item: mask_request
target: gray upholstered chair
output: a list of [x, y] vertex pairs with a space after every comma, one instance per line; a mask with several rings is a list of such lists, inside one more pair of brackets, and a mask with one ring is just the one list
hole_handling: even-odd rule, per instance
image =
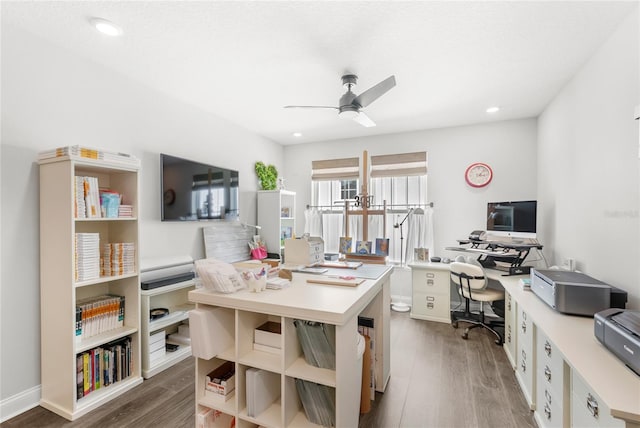
[[[468, 339], [468, 334], [471, 329], [478, 327], [484, 327], [493, 333], [497, 338], [496, 343], [500, 346], [503, 342], [503, 338], [501, 333], [495, 327], [504, 327], [504, 318], [498, 318], [488, 320], [485, 318], [484, 307], [485, 302], [491, 304], [496, 301], [505, 300], [505, 295], [504, 290], [500, 290], [487, 288], [488, 282], [483, 269], [480, 265], [458, 262], [453, 262], [450, 266], [450, 271], [451, 279], [456, 286], [460, 295], [464, 300], [464, 311], [451, 311], [451, 318], [453, 327], [458, 329], [458, 322], [463, 322], [473, 324], [467, 327], [462, 335], [463, 339]], [[471, 312], [471, 301], [479, 302], [480, 306], [479, 312]]]

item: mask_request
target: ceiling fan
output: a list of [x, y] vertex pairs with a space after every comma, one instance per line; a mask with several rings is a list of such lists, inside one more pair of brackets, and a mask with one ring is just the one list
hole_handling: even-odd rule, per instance
[[361, 109], [366, 107], [391, 89], [396, 85], [395, 76], [391, 76], [358, 95], [351, 91], [357, 85], [357, 76], [353, 74], [342, 75], [342, 84], [348, 90], [340, 98], [338, 107], [330, 106], [316, 106], [288, 105], [283, 108], [310, 108], [333, 109], [338, 110], [339, 117], [352, 119], [363, 126], [368, 127], [377, 126]]

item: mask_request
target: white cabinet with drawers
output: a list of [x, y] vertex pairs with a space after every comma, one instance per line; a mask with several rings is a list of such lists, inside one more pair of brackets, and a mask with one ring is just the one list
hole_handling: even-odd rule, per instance
[[409, 264], [412, 270], [412, 304], [410, 317], [414, 318], [445, 323], [450, 323], [450, 274], [449, 265], [437, 263], [413, 263]]
[[533, 411], [535, 408], [535, 382], [534, 382], [536, 370], [534, 350], [535, 344], [535, 325], [524, 310], [518, 308], [516, 320], [517, 339], [516, 350], [517, 358], [516, 377], [525, 396], [526, 402]]
[[571, 375], [571, 425], [575, 427], [610, 428], [621, 428], [625, 427], [625, 422], [620, 419], [612, 418], [610, 410], [601, 398], [597, 395], [593, 389], [589, 387], [579, 374], [572, 370]]
[[541, 329], [536, 329], [536, 353], [535, 353], [537, 373], [535, 380], [536, 402], [535, 418], [540, 428], [557, 428], [570, 426], [569, 411], [569, 383], [569, 368], [566, 364], [562, 355], [554, 344]]
[[511, 294], [505, 291], [505, 322], [504, 341], [503, 346], [509, 361], [513, 369], [515, 370], [517, 362], [517, 335], [516, 328], [517, 308], [517, 304], [511, 295]]

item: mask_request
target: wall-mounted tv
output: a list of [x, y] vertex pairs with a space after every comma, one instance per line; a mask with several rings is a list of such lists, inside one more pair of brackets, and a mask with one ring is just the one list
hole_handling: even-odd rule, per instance
[[489, 234], [501, 236], [507, 236], [519, 238], [536, 238], [536, 232], [537, 200], [531, 201], [495, 202], [487, 203], [487, 216], [486, 229]]
[[239, 175], [237, 171], [206, 164], [164, 154], [161, 154], [161, 195], [162, 199], [161, 210], [161, 221], [187, 221], [213, 219], [221, 219], [239, 216]]

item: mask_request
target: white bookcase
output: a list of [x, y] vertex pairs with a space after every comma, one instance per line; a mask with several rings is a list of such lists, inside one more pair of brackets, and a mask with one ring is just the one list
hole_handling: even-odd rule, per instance
[[[191, 356], [191, 345], [182, 345], [174, 352], [166, 352], [163, 356], [156, 359], [150, 356], [150, 339], [153, 334], [163, 331], [165, 335], [176, 333], [179, 325], [188, 320], [190, 310], [196, 306], [188, 301], [188, 292], [195, 288], [195, 280], [189, 280], [149, 290], [141, 290], [141, 296], [142, 366], [142, 376], [146, 379], [151, 377], [158, 373]], [[169, 310], [169, 315], [155, 320], [150, 320], [150, 310], [156, 308], [165, 308]]]
[[285, 231], [292, 236], [295, 232], [296, 223], [295, 220], [295, 192], [284, 190], [276, 190], [272, 191], [258, 191], [258, 207], [257, 224], [262, 228], [259, 232], [267, 247], [268, 252], [283, 254], [284, 250], [284, 233]]
[[[69, 420], [74, 420], [143, 382], [140, 372], [140, 300], [138, 272], [138, 192], [139, 186], [138, 167], [89, 159], [72, 159], [68, 157], [40, 160], [40, 261], [41, 291], [41, 406]], [[104, 277], [83, 281], [76, 281], [74, 272], [77, 266], [74, 255], [75, 233], [99, 233], [100, 244], [123, 242], [133, 243], [135, 247], [135, 273], [117, 276]], [[132, 371], [130, 375], [105, 387], [97, 388], [81, 398], [77, 398], [77, 355], [126, 337], [131, 339], [131, 351]], [[109, 188], [124, 195], [124, 203], [133, 206], [133, 218], [74, 218], [74, 186], [75, 176], [86, 176], [97, 177], [99, 186]], [[105, 294], [113, 294], [125, 297], [124, 319], [123, 326], [82, 340], [76, 339], [75, 329], [76, 319], [76, 304], [78, 300]]]

